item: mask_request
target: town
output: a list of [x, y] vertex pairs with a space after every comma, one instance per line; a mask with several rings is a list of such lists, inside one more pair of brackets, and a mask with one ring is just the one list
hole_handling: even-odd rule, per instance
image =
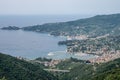
[[60, 45], [66, 45], [67, 47], [67, 52], [71, 54], [71, 53], [73, 54], [77, 54], [75, 53], [79, 54], [83, 53], [81, 54], [91, 54], [99, 56], [95, 58], [88, 60], [92, 63], [102, 63], [107, 62], [111, 60], [113, 60], [120, 57], [120, 42], [119, 44], [120, 40], [120, 36], [111, 36], [108, 34], [105, 35], [96, 37], [97, 38], [88, 38], [86, 35], [86, 37], [82, 35], [81, 37], [80, 35], [78, 40], [78, 36], [73, 37], [69, 37], [68, 40], [64, 41], [60, 41], [59, 44]]

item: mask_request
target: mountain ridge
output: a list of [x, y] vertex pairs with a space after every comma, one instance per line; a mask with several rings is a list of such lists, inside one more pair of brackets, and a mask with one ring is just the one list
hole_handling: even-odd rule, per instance
[[84, 35], [89, 35], [89, 37], [93, 37], [102, 36], [106, 34], [115, 35], [119, 34], [120, 28], [120, 13], [116, 13], [118, 14], [101, 15], [97, 15], [92, 17], [87, 18], [79, 19], [72, 21], [62, 22], [50, 23], [46, 23], [41, 25], [37, 25], [29, 26], [21, 28], [17, 27], [13, 26], [15, 27], [4, 27], [1, 29], [6, 30], [12, 30], [17, 29], [17, 30], [21, 29], [25, 31], [31, 31], [43, 33], [47, 33], [55, 36], [69, 36]]
[[63, 22], [55, 23], [48, 23], [41, 25], [37, 25], [33, 26], [23, 27], [22, 29], [26, 31], [32, 31], [44, 33], [51, 33], [49, 34], [57, 36], [62, 35], [81, 35], [83, 34], [88, 35], [93, 37], [94, 36], [99, 36], [107, 34], [114, 34], [114, 35], [118, 34], [118, 33], [120, 30], [120, 14], [113, 14], [109, 15], [99, 15], [92, 17], [83, 19], [79, 19], [74, 21]]

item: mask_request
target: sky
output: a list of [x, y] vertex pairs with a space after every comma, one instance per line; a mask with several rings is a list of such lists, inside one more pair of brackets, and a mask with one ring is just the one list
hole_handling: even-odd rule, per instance
[[64, 15], [81, 14], [109, 14], [120, 13], [120, 0], [0, 0], [0, 15]]

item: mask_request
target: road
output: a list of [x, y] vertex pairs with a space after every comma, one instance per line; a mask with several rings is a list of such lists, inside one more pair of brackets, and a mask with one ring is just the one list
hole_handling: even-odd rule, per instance
[[57, 72], [61, 72], [65, 73], [70, 72], [69, 70], [65, 70], [53, 69], [43, 69], [46, 71]]

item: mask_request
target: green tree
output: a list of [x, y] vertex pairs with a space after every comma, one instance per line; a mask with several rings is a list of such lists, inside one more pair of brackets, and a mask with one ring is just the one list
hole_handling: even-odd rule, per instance
[[1, 80], [8, 80], [4, 77], [0, 79]]

